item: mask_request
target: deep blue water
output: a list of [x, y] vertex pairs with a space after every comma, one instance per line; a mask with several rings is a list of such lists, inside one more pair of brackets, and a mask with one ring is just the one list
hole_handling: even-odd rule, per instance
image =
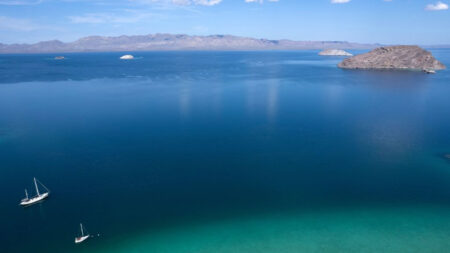
[[[64, 61], [53, 60], [54, 55], [0, 55], [0, 225], [0, 252], [89, 252], [89, 247], [101, 248], [149, 229], [156, 230], [200, 220], [213, 220], [279, 211], [331, 207], [402, 205], [417, 206], [429, 204], [450, 207], [450, 162], [443, 158], [443, 153], [450, 153], [450, 70], [443, 70], [434, 75], [405, 71], [354, 71], [337, 69], [336, 64], [343, 58], [318, 56], [316, 51], [287, 52], [136, 52], [133, 61], [119, 61], [120, 53], [67, 54]], [[18, 206], [25, 187], [31, 192], [34, 175], [52, 191], [49, 200], [25, 209]], [[83, 222], [91, 233], [102, 233], [100, 237], [78, 249], [72, 244], [79, 222]], [[450, 50], [433, 50], [433, 55], [450, 67]]]

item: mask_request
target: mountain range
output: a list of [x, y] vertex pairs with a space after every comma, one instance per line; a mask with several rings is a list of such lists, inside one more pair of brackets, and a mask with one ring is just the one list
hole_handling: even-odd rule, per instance
[[44, 41], [32, 44], [0, 44], [0, 53], [50, 53], [81, 52], [140, 51], [204, 50], [287, 50], [326, 49], [371, 49], [380, 46], [379, 44], [365, 44], [342, 41], [305, 41], [260, 39], [227, 35], [194, 36], [181, 34], [148, 34], [150, 35], [122, 36], [113, 37], [101, 36], [94, 36], [84, 37], [72, 42], [63, 42], [56, 40]]

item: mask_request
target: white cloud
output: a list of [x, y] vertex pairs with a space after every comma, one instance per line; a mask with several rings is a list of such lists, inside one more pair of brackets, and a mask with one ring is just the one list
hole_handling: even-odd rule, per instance
[[[145, 4], [171, 4], [183, 6], [193, 5], [212, 6], [216, 5], [222, 2], [224, 0], [129, 0], [127, 1], [140, 3]], [[0, 5], [31, 5], [40, 4], [46, 0], [0, 0]], [[60, 0], [66, 2], [79, 2], [83, 1], [88, 2], [97, 1], [99, 0]], [[264, 0], [244, 0], [245, 2], [250, 3], [254, 2], [255, 3], [263, 3]], [[345, 2], [349, 2], [351, 0], [332, 0], [332, 2], [341, 3]], [[265, 0], [270, 2], [278, 2], [281, 0]], [[98, 2], [102, 2], [101, 0]]]
[[429, 11], [433, 11], [446, 10], [449, 8], [447, 4], [444, 3], [439, 1], [435, 4], [428, 4], [425, 9]]
[[352, 0], [331, 0], [331, 3], [336, 4], [341, 4], [350, 2]]
[[[190, 2], [192, 2], [197, 5], [213, 6], [214, 5], [221, 3], [222, 0], [193, 0]], [[175, 0], [178, 1], [180, 0]]]
[[26, 31], [30, 31], [35, 30], [36, 26], [30, 21], [26, 19], [24, 19], [12, 18], [4, 16], [0, 16], [0, 30], [9, 30]]
[[190, 5], [191, 3], [191, 1], [189, 0], [173, 0], [171, 1], [173, 4], [180, 5]]
[[161, 4], [166, 5], [171, 4], [181, 6], [195, 5], [210, 6], [216, 5], [222, 2], [222, 0], [130, 0], [128, 1], [144, 4]]
[[155, 16], [154, 14], [144, 12], [140, 12], [128, 10], [126, 15], [120, 15], [112, 13], [88, 13], [83, 15], [75, 16], [70, 16], [68, 17], [71, 22], [77, 24], [95, 24], [114, 23], [118, 24], [135, 23], [139, 22], [143, 20], [148, 19]]
[[[263, 0], [245, 0], [246, 3], [262, 3], [265, 1]], [[279, 2], [279, 0], [267, 0], [270, 2]]]
[[39, 24], [32, 21], [33, 20], [19, 18], [15, 18], [4, 16], [0, 16], [0, 31], [13, 31], [28, 32], [42, 30], [50, 30], [57, 31], [62, 30], [56, 27], [44, 25]]
[[0, 0], [0, 5], [32, 5], [39, 4], [43, 2], [43, 0]]

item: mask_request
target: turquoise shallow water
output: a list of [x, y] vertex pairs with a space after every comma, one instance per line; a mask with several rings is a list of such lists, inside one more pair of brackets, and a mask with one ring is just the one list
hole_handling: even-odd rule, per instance
[[[125, 62], [118, 60], [120, 53], [70, 54], [65, 61], [53, 61], [51, 55], [2, 55], [0, 63], [0, 190], [4, 195], [0, 200], [0, 252], [316, 252], [448, 252], [450, 211], [450, 163], [441, 156], [450, 151], [450, 102], [449, 69], [434, 75], [403, 71], [347, 71], [335, 68], [341, 58], [318, 57], [315, 51], [295, 52], [178, 52], [134, 53], [140, 59]], [[17, 206], [25, 188], [31, 190], [33, 175], [51, 189], [51, 197], [41, 204], [25, 209]], [[92, 234], [101, 234], [82, 245], [72, 243], [81, 221]], [[433, 50], [437, 58], [450, 65], [450, 50]]]
[[427, 206], [422, 208], [412, 207], [375, 207], [336, 209], [331, 208], [287, 213], [276, 213], [204, 222], [144, 233], [104, 249], [96, 249], [91, 252], [171, 252], [175, 253], [184, 252], [216, 252], [225, 253], [248, 252], [383, 252], [446, 252], [450, 247], [450, 223], [449, 208]]

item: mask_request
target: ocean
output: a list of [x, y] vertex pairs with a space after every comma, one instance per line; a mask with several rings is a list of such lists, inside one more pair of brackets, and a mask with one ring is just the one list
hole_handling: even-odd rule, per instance
[[[65, 53], [65, 60], [54, 60], [55, 54], [0, 55], [0, 191], [0, 252], [88, 252], [217, 253], [362, 252], [450, 252], [450, 161], [443, 156], [450, 151], [450, 70], [444, 70], [432, 75], [409, 71], [370, 71], [342, 70], [335, 66], [344, 58], [317, 56], [318, 51], [275, 51], [271, 52], [133, 52], [134, 60], [118, 60], [123, 53]], [[34, 195], [33, 176], [51, 190], [48, 200], [26, 208], [18, 205], [26, 190]], [[81, 222], [93, 237], [78, 245], [73, 244]], [[432, 49], [434, 56], [450, 68], [450, 49]]]

